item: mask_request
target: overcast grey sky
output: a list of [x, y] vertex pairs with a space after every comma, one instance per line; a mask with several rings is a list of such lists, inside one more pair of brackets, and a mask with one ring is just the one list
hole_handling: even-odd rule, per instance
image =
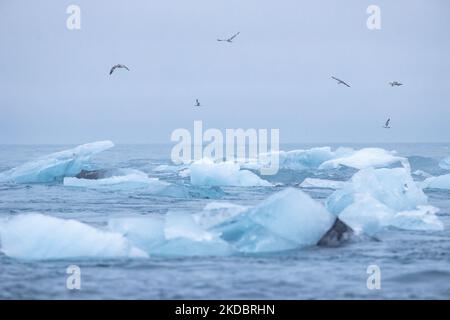
[[[64, 1], [0, 0], [0, 143], [81, 143], [108, 138], [118, 143], [170, 142], [170, 133], [177, 128], [192, 129], [194, 120], [203, 120], [205, 128], [279, 128], [281, 142], [450, 142], [450, 0], [309, 0], [145, 0], [138, 1], [76, 0]], [[70, 31], [66, 27], [66, 9], [71, 3], [81, 7], [81, 30]], [[366, 28], [367, 8], [371, 3], [381, 7], [381, 31]], [[233, 44], [217, 42], [215, 38], [228, 36], [238, 31], [242, 32]], [[126, 64], [132, 71], [120, 70], [109, 77], [109, 68], [116, 63]], [[329, 78], [332, 74], [351, 83], [351, 88], [339, 86]], [[392, 129], [384, 131], [381, 127], [387, 117], [392, 117]], [[392, 88], [387, 83], [393, 79], [405, 83], [404, 87]], [[200, 109], [194, 109], [195, 97], [205, 105]]]

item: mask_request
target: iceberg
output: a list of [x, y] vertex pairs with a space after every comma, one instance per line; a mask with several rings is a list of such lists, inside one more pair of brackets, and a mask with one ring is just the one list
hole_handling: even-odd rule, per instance
[[418, 177], [427, 178], [432, 177], [432, 175], [427, 172], [426, 172], [422, 170], [417, 170], [413, 172], [413, 176], [414, 175]]
[[211, 229], [221, 234], [221, 238], [231, 244], [237, 251], [248, 253], [267, 252], [287, 250], [316, 244], [335, 222], [336, 218], [326, 210], [324, 206], [300, 190], [288, 188], [269, 197], [257, 206], [226, 221]]
[[130, 244], [121, 234], [103, 231], [99, 230], [88, 225], [74, 220], [67, 220], [40, 214], [23, 214], [7, 219], [0, 220], [0, 230], [1, 246], [0, 250], [6, 255], [14, 258], [35, 260], [58, 259], [89, 258], [136, 258], [149, 257], [146, 253]]
[[334, 192], [326, 201], [327, 208], [333, 213], [338, 214], [355, 201], [355, 195], [360, 194], [369, 194], [373, 198], [395, 211], [409, 210], [415, 208], [419, 205], [423, 205], [427, 203], [427, 197], [413, 180], [408, 170], [404, 168], [394, 168], [390, 169], [386, 168], [377, 169], [371, 168], [367, 168], [357, 172], [343, 188]]
[[184, 213], [170, 212], [165, 216], [129, 218], [116, 218], [109, 221], [108, 226], [110, 230], [124, 234], [133, 244], [152, 255], [161, 256], [206, 256], [229, 255], [233, 252], [232, 248], [215, 233], [206, 230], [199, 225], [190, 214]]
[[191, 164], [190, 169], [190, 180], [192, 185], [224, 186], [240, 186], [244, 187], [255, 186], [273, 186], [267, 181], [262, 179], [251, 171], [245, 170], [241, 170], [239, 164], [231, 161], [221, 162], [217, 163], [208, 158], [204, 158]]
[[313, 169], [326, 170], [335, 169], [344, 166], [356, 169], [361, 169], [371, 167], [381, 168], [393, 165], [400, 162], [404, 167], [409, 168], [409, 163], [407, 159], [403, 157], [397, 156], [395, 151], [389, 151], [379, 148], [364, 148], [359, 150], [355, 150], [351, 148], [342, 147], [338, 148], [334, 151], [328, 147], [319, 147], [308, 149], [303, 149], [287, 151], [280, 151], [268, 153], [262, 153], [258, 155], [258, 159], [250, 159], [241, 166], [245, 168], [257, 170], [271, 165], [271, 160], [274, 156], [278, 156], [279, 162], [279, 167], [283, 169], [298, 170], [304, 170]]
[[400, 162], [404, 167], [409, 168], [409, 164], [406, 158], [400, 157], [395, 155], [395, 152], [392, 151], [390, 152], [380, 148], [365, 148], [349, 153], [341, 157], [339, 157], [323, 162], [319, 167], [320, 170], [336, 168], [340, 166], [344, 166], [351, 167], [357, 169], [362, 169], [372, 167], [385, 167]]
[[301, 170], [319, 167], [320, 164], [335, 157], [337, 153], [332, 151], [330, 147], [318, 147], [305, 150], [301, 149], [299, 150], [285, 151], [281, 151], [269, 153], [264, 153], [259, 155], [259, 162], [261, 166], [270, 166], [270, 162], [273, 155], [278, 155], [279, 159], [279, 164], [280, 168], [295, 170]]
[[365, 234], [371, 236], [375, 235], [379, 231], [389, 225], [389, 220], [394, 216], [395, 212], [374, 198], [369, 194], [357, 194], [355, 197], [355, 201], [345, 208], [339, 215], [339, 219], [341, 220], [353, 229], [356, 234]]
[[428, 230], [440, 231], [444, 230], [444, 225], [439, 219], [436, 214], [439, 210], [439, 209], [429, 205], [424, 206], [420, 206], [415, 210], [410, 210], [402, 211], [397, 213], [391, 218], [390, 225], [399, 229], [412, 230], [417, 230], [421, 231]]
[[316, 189], [314, 188], [323, 189], [334, 189], [334, 190], [343, 188], [347, 182], [343, 181], [339, 181], [323, 179], [311, 178], [306, 178], [299, 186], [300, 188], [311, 189]]
[[450, 190], [450, 174], [445, 174], [447, 175], [444, 175], [433, 177], [428, 178], [423, 181], [421, 185], [424, 189], [430, 188], [437, 189], [446, 189]]
[[346, 208], [343, 212], [339, 214], [339, 218], [354, 230], [356, 234], [365, 234], [371, 236], [388, 227], [393, 227], [398, 229], [411, 230], [417, 230], [421, 231], [428, 230], [440, 231], [444, 230], [444, 225], [435, 214], [440, 210], [429, 205], [418, 206], [416, 209], [397, 212], [389, 208], [377, 200], [366, 194], [367, 195], [359, 195], [357, 201]]
[[73, 177], [65, 177], [63, 181], [64, 186], [92, 189], [115, 191], [126, 191], [141, 190], [153, 194], [164, 194], [172, 184], [160, 180], [157, 178], [151, 178], [145, 173], [139, 170], [123, 169], [118, 171], [119, 175], [115, 175], [99, 179], [85, 179]]
[[202, 212], [194, 214], [171, 212], [164, 216], [137, 217], [118, 218], [110, 219], [108, 226], [109, 230], [122, 234], [136, 247], [143, 250], [152, 256], [207, 256], [228, 255], [238, 253], [256, 253], [286, 250], [316, 245], [335, 223], [336, 217], [328, 212], [322, 204], [314, 200], [299, 189], [288, 188], [271, 196], [255, 207], [250, 208], [233, 204], [214, 202], [207, 205]]
[[349, 183], [329, 196], [326, 201], [326, 207], [341, 220], [348, 225], [357, 233], [372, 235], [387, 227], [412, 230], [436, 230], [444, 226], [435, 214], [438, 210], [427, 204], [427, 197], [413, 180], [406, 168], [380, 169], [369, 168], [361, 170], [353, 176]]
[[245, 212], [250, 208], [248, 207], [230, 203], [218, 202], [212, 202], [207, 204], [201, 212], [193, 214], [193, 218], [195, 222], [201, 226], [206, 229], [210, 228]]
[[0, 173], [0, 182], [29, 183], [48, 183], [57, 181], [61, 181], [65, 177], [72, 177], [76, 175], [82, 170], [89, 167], [90, 161], [92, 156], [115, 146], [111, 141], [101, 141], [82, 145], [75, 148], [51, 154], [40, 158], [4, 172]]
[[443, 169], [446, 170], [450, 170], [450, 157], [448, 157], [444, 159], [439, 162], [439, 166]]

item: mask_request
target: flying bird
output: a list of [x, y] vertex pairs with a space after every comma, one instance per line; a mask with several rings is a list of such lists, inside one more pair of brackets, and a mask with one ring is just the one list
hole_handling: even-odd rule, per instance
[[198, 99], [196, 99], [195, 107], [196, 105], [196, 107], [200, 107], [201, 105]]
[[384, 126], [383, 127], [383, 128], [388, 129], [390, 129], [390, 123], [391, 119], [389, 118], [388, 118]]
[[390, 87], [398, 86], [402, 86], [403, 84], [396, 81], [392, 81], [394, 82], [390, 82], [388, 83], [392, 86]]
[[119, 64], [115, 64], [117, 65], [114, 65], [111, 69], [109, 74], [111, 75], [115, 70], [115, 69], [120, 68], [124, 68], [129, 71], [129, 68], [125, 65]]
[[344, 81], [337, 78], [333, 76], [330, 77], [338, 82], [338, 84], [343, 84], [348, 87], [350, 87], [350, 85], [349, 85], [345, 82]]
[[232, 36], [232, 37], [225, 39], [217, 39], [217, 41], [221, 41], [219, 42], [223, 41], [227, 42], [232, 43], [234, 38], [238, 36], [240, 33], [241, 32], [237, 32], [237, 33]]

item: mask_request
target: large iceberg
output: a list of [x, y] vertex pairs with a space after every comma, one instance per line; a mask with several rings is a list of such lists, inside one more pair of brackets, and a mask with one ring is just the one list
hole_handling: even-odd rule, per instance
[[438, 210], [431, 206], [427, 206], [427, 197], [412, 179], [408, 169], [404, 168], [380, 169], [369, 168], [358, 171], [343, 188], [334, 192], [326, 201], [327, 208], [355, 231], [361, 233], [372, 235], [389, 226], [402, 229], [423, 230], [439, 230], [444, 227], [435, 214]]
[[428, 188], [439, 189], [450, 189], [450, 174], [445, 174], [447, 175], [443, 175], [434, 177], [430, 177], [424, 180], [421, 185], [424, 189]]
[[227, 255], [235, 253], [254, 253], [278, 251], [316, 245], [333, 225], [337, 218], [328, 212], [323, 205], [311, 198], [300, 190], [289, 188], [271, 196], [257, 206], [252, 208], [225, 203], [212, 203], [206, 206], [203, 211], [196, 214], [181, 213], [173, 212], [163, 216], [114, 218], [110, 220], [108, 224], [110, 230], [124, 235], [134, 245], [152, 255], [164, 256]]
[[191, 163], [190, 170], [190, 180], [192, 185], [224, 186], [240, 186], [244, 187], [255, 186], [272, 186], [269, 182], [260, 178], [259, 176], [248, 170], [241, 170], [239, 164], [231, 161], [221, 162], [217, 162], [217, 163], [210, 159], [206, 158]]
[[66, 220], [40, 214], [25, 214], [6, 219], [0, 220], [0, 233], [1, 245], [0, 250], [8, 256], [23, 259], [51, 259], [94, 258], [148, 257], [146, 253], [130, 244], [126, 238], [118, 233], [102, 231], [75, 220]]
[[45, 183], [59, 181], [66, 177], [72, 177], [76, 175], [83, 169], [89, 168], [90, 161], [92, 156], [115, 146], [111, 141], [101, 141], [82, 145], [75, 148], [51, 154], [40, 158], [4, 172], [0, 173], [0, 182], [31, 183]]
[[298, 189], [288, 188], [271, 196], [255, 207], [215, 226], [211, 229], [220, 233], [222, 239], [232, 244], [237, 251], [251, 253], [287, 250], [307, 246], [315, 245], [331, 227], [337, 219], [325, 209], [323, 205], [311, 198], [306, 194]]

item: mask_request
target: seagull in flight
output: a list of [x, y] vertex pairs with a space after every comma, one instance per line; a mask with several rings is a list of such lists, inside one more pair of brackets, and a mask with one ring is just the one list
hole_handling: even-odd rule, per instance
[[237, 33], [232, 36], [232, 37], [225, 39], [218, 39], [216, 40], [220, 42], [224, 41], [227, 42], [232, 43], [234, 38], [238, 36], [240, 33], [241, 32], [237, 32]]
[[389, 118], [388, 118], [384, 126], [383, 127], [383, 128], [388, 129], [390, 129], [390, 123], [391, 119]]
[[196, 99], [196, 102], [194, 106], [196, 107], [200, 107], [201, 105], [198, 99]]
[[344, 81], [337, 78], [333, 76], [330, 77], [338, 82], [338, 84], [343, 84], [348, 87], [350, 87], [350, 85], [349, 85], [345, 82]]
[[124, 68], [129, 71], [129, 68], [125, 65], [119, 64], [115, 64], [117, 65], [114, 65], [111, 69], [109, 74], [111, 75], [115, 70], [115, 69], [120, 68]]
[[388, 83], [392, 86], [390, 87], [398, 86], [402, 86], [403, 84], [396, 81], [392, 81], [394, 82], [390, 82]]

